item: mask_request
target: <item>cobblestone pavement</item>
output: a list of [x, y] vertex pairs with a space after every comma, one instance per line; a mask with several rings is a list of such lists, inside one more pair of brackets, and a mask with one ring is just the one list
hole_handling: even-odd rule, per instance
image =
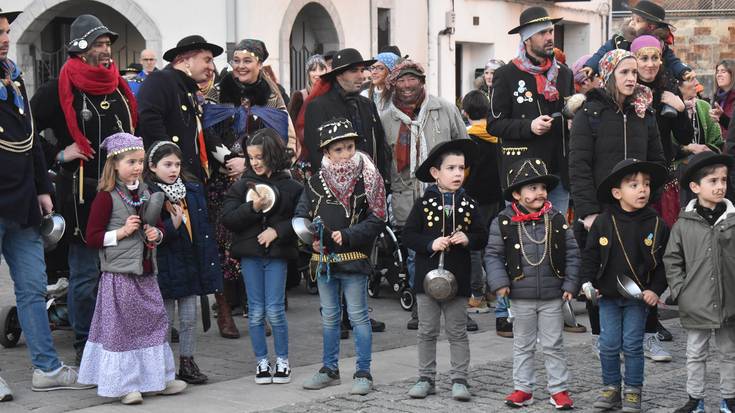
[[[538, 378], [535, 403], [524, 409], [512, 410], [503, 405], [503, 400], [512, 389], [512, 358], [490, 363], [471, 369], [469, 383], [474, 398], [468, 403], [451, 400], [451, 384], [447, 373], [437, 376], [437, 394], [422, 400], [410, 399], [406, 392], [414, 382], [415, 377], [385, 385], [377, 385], [375, 391], [366, 396], [355, 396], [344, 394], [310, 402], [281, 407], [273, 411], [285, 413], [307, 412], [311, 413], [348, 411], [371, 412], [493, 412], [497, 411], [546, 412], [555, 411], [549, 403], [542, 358], [537, 352], [536, 365]], [[673, 321], [671, 329], [676, 341], [663, 344], [674, 354], [674, 361], [667, 363], [656, 363], [646, 360], [643, 399], [643, 411], [654, 412], [670, 412], [684, 403], [687, 397], [685, 390], [686, 375], [685, 360], [685, 334], [677, 321]], [[594, 411], [592, 404], [601, 385], [600, 364], [588, 344], [566, 348], [569, 359], [570, 390], [576, 406], [575, 411]], [[718, 388], [719, 378], [714, 355], [711, 359], [713, 367], [708, 370], [707, 412], [717, 412], [720, 398]]]

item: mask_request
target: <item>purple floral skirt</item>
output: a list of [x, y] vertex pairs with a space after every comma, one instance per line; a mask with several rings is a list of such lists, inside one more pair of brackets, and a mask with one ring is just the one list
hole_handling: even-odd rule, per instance
[[163, 391], [167, 382], [175, 379], [175, 364], [172, 352], [166, 338], [168, 331], [168, 320], [156, 276], [152, 275], [139, 276], [102, 272], [100, 280], [96, 304], [89, 335], [80, 367], [78, 382], [86, 384], [97, 384], [98, 394], [105, 397], [120, 397], [135, 391], [144, 392]]

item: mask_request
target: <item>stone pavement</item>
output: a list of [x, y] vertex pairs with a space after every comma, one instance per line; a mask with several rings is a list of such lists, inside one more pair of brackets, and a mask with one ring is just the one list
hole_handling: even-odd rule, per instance
[[[352, 340], [342, 342], [341, 385], [318, 391], [304, 391], [300, 384], [318, 369], [321, 355], [321, 340], [317, 299], [298, 287], [289, 293], [290, 357], [294, 368], [292, 384], [259, 386], [252, 381], [254, 362], [247, 335], [238, 340], [224, 340], [217, 335], [216, 326], [207, 333], [198, 332], [197, 360], [204, 372], [210, 375], [210, 384], [189, 387], [183, 395], [147, 398], [142, 406], [124, 406], [113, 400], [97, 397], [94, 390], [35, 393], [30, 391], [31, 370], [23, 338], [16, 349], [0, 349], [0, 374], [12, 385], [16, 397], [14, 401], [0, 404], [0, 412], [56, 412], [73, 411], [96, 412], [231, 412], [256, 411], [301, 412], [363, 411], [368, 412], [402, 412], [445, 411], [479, 412], [507, 410], [501, 401], [512, 389], [512, 341], [495, 336], [493, 314], [474, 315], [482, 330], [470, 335], [472, 354], [470, 382], [473, 399], [470, 403], [453, 402], [447, 373], [440, 374], [437, 381], [438, 394], [423, 400], [412, 400], [405, 394], [416, 378], [416, 333], [404, 330], [408, 314], [400, 309], [397, 298], [386, 289], [383, 298], [370, 301], [375, 317], [388, 323], [388, 331], [374, 335], [373, 373], [376, 381], [376, 390], [367, 396], [352, 396], [348, 394], [354, 367]], [[685, 400], [684, 333], [679, 326], [678, 319], [664, 321], [675, 335], [674, 343], [665, 343], [676, 357], [672, 363], [646, 363], [646, 383], [644, 389], [644, 409], [653, 412], [671, 411]], [[589, 334], [564, 334], [570, 362], [570, 388], [578, 411], [588, 411], [600, 385], [599, 361], [592, 355]], [[542, 359], [537, 355], [538, 380], [535, 404], [520, 412], [554, 411], [548, 403]], [[716, 356], [708, 373], [708, 411], [716, 413], [719, 400]], [[0, 305], [12, 304], [12, 287], [5, 267], [0, 267]], [[53, 332], [62, 359], [70, 360], [72, 356], [70, 331]], [[448, 344], [442, 336], [438, 349], [438, 365], [440, 373], [449, 370]], [[238, 317], [238, 325], [246, 330], [247, 319]], [[588, 326], [585, 315], [577, 315]]]

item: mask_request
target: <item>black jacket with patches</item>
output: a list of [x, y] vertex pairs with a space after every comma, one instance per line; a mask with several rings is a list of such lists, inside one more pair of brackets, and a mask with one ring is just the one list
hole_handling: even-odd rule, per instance
[[443, 236], [448, 236], [457, 230], [465, 233], [469, 241], [468, 246], [454, 245], [444, 253], [444, 268], [451, 272], [455, 275], [458, 286], [457, 296], [469, 297], [471, 293], [471, 269], [470, 250], [483, 250], [488, 240], [488, 233], [485, 219], [476, 202], [461, 189], [453, 194], [454, 200], [449, 216], [444, 208], [443, 195], [435, 185], [430, 185], [424, 195], [415, 202], [403, 229], [402, 238], [404, 245], [416, 252], [414, 290], [420, 294], [424, 293], [423, 284], [426, 273], [438, 267], [440, 254], [432, 251], [433, 240]]
[[535, 78], [532, 74], [522, 71], [512, 62], [496, 70], [493, 79], [491, 99], [491, 112], [488, 118], [487, 130], [490, 135], [497, 136], [501, 141], [501, 153], [502, 169], [501, 178], [507, 175], [507, 171], [512, 163], [521, 158], [541, 158], [546, 164], [550, 173], [560, 177], [564, 186], [568, 188], [568, 149], [569, 133], [565, 116], [561, 116], [554, 119], [551, 130], [544, 135], [538, 136], [531, 131], [531, 122], [541, 115], [551, 115], [555, 113], [561, 113], [565, 102], [564, 98], [574, 94], [574, 84], [571, 70], [563, 65], [558, 65], [559, 70], [555, 86], [559, 92], [559, 99], [555, 101], [547, 101], [544, 96], [538, 93]]

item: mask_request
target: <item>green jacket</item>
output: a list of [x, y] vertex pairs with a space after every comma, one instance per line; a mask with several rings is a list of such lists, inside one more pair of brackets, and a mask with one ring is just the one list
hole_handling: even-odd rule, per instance
[[[700, 139], [700, 143], [707, 145], [713, 150], [719, 152], [722, 150], [724, 142], [719, 124], [712, 120], [709, 114], [711, 107], [709, 103], [705, 100], [697, 99], [696, 104], [696, 114], [704, 132], [703, 139]], [[672, 135], [671, 139], [673, 143], [679, 147], [679, 144]], [[683, 159], [678, 159], [675, 163], [679, 163]]]
[[727, 209], [714, 225], [710, 226], [694, 209], [696, 200], [690, 201], [673, 227], [663, 259], [672, 298], [678, 302], [682, 327], [694, 329], [717, 329], [735, 322], [735, 251], [735, 206], [726, 198]]

